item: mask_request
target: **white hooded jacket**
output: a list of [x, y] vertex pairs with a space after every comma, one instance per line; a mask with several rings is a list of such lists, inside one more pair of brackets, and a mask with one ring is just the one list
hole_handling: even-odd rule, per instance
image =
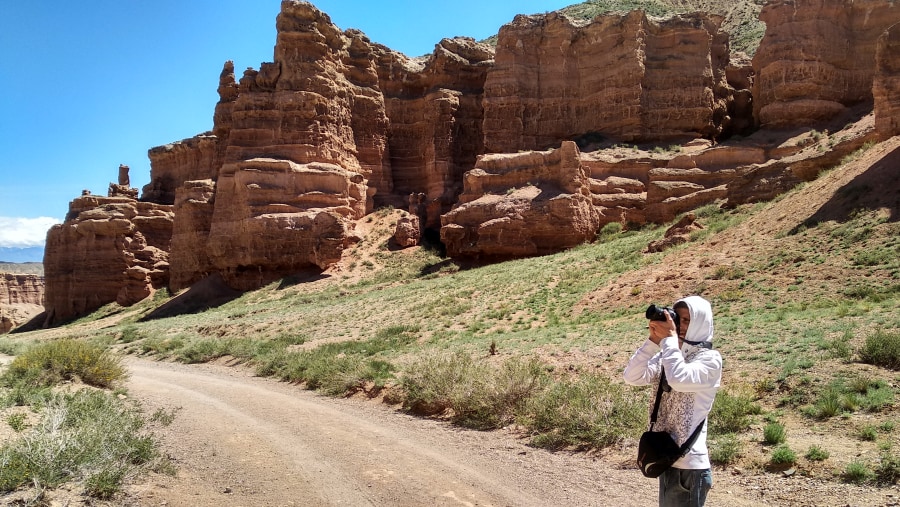
[[[720, 353], [711, 349], [713, 334], [713, 318], [710, 302], [698, 296], [691, 296], [678, 300], [687, 303], [691, 318], [684, 343], [679, 349], [678, 337], [668, 337], [661, 340], [659, 346], [647, 339], [633, 355], [624, 371], [624, 379], [628, 384], [636, 386], [658, 385], [661, 371], [665, 369], [666, 379], [672, 391], [663, 392], [654, 431], [668, 431], [679, 445], [683, 444], [701, 422], [708, 417], [721, 382], [722, 360]], [[675, 469], [706, 469], [710, 467], [707, 445], [707, 422], [689, 452], [674, 464]]]

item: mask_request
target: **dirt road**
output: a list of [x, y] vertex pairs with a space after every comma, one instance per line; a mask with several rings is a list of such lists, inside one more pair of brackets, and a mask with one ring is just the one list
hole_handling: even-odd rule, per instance
[[[181, 408], [164, 437], [166, 448], [179, 470], [177, 477], [154, 476], [134, 494], [141, 505], [196, 506], [335, 506], [550, 506], [631, 506], [655, 504], [655, 481], [642, 478], [636, 470], [622, 470], [605, 460], [572, 453], [551, 453], [526, 447], [520, 440], [503, 431], [487, 433], [456, 429], [442, 423], [405, 416], [380, 404], [326, 398], [287, 384], [253, 377], [242, 370], [213, 365], [189, 366], [129, 359], [131, 377], [128, 390], [151, 410], [158, 407]], [[755, 505], [728, 495], [730, 505]]]
[[[157, 408], [180, 408], [172, 425], [160, 437], [178, 470], [177, 477], [153, 474], [142, 484], [129, 487], [127, 505], [147, 506], [522, 506], [644, 506], [656, 504], [656, 480], [646, 479], [629, 466], [632, 448], [602, 456], [564, 452], [552, 453], [528, 447], [510, 431], [480, 432], [459, 429], [438, 421], [409, 417], [380, 403], [322, 397], [293, 385], [252, 376], [246, 369], [211, 364], [190, 366], [129, 358], [126, 363], [131, 373], [128, 393], [142, 402], [149, 413]], [[717, 469], [707, 504], [734, 507], [766, 505], [818, 506], [833, 505], [871, 506], [898, 505], [898, 488], [871, 489], [795, 476], [789, 478], [776, 474], [746, 474]]]

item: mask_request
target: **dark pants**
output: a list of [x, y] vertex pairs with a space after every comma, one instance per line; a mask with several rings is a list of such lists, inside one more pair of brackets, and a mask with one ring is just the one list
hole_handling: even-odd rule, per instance
[[708, 491], [712, 486], [712, 474], [710, 469], [693, 470], [670, 468], [659, 477], [659, 507], [702, 507], [705, 503]]

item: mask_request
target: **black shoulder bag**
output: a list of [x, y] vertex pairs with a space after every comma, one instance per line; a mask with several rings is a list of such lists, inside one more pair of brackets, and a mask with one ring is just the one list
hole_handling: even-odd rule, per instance
[[652, 414], [651, 413], [649, 430], [643, 433], [639, 441], [637, 463], [644, 476], [650, 478], [657, 478], [690, 450], [699, 435], [705, 421], [701, 421], [686, 442], [680, 448], [668, 432], [653, 431], [653, 426], [655, 425], [663, 391], [671, 390], [665, 378], [665, 372], [663, 369], [661, 376]]

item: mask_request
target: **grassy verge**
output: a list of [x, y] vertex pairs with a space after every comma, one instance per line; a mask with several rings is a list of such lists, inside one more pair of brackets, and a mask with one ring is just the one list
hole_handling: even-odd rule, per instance
[[[101, 346], [66, 339], [37, 344], [18, 355], [0, 377], [0, 412], [7, 414], [5, 420], [16, 433], [16, 437], [0, 442], [0, 492], [10, 492], [22, 488], [35, 488], [37, 497], [42, 497], [45, 491], [67, 483], [75, 483], [90, 497], [109, 500], [120, 491], [123, 484], [150, 468], [164, 468], [165, 462], [160, 455], [157, 443], [139, 406], [108, 390], [98, 389], [116, 387], [125, 377], [125, 371], [117, 358]], [[61, 390], [57, 388], [61, 382], [78, 379], [89, 387]], [[156, 424], [165, 417], [152, 417]]]

